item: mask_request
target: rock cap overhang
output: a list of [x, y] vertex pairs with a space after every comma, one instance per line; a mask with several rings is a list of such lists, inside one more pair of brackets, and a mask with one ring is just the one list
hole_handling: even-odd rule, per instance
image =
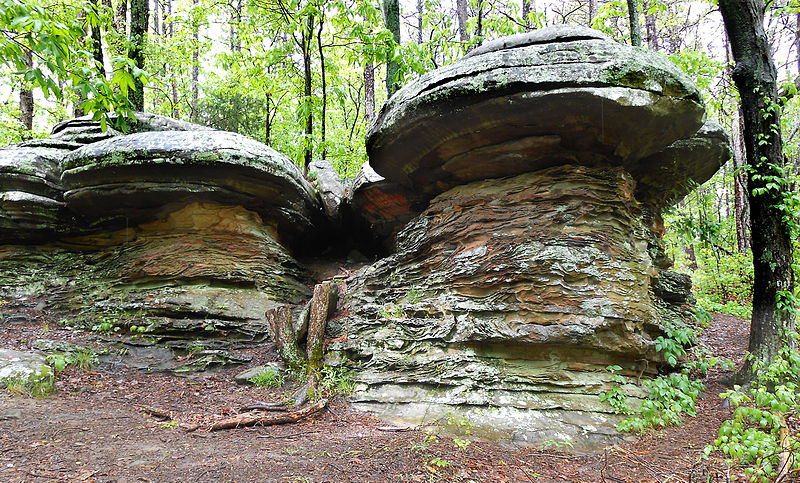
[[296, 165], [286, 156], [263, 144], [239, 134], [219, 131], [198, 130], [194, 131], [150, 131], [115, 137], [87, 145], [68, 154], [63, 163], [62, 184], [66, 190], [64, 196], [67, 206], [91, 223], [104, 223], [125, 218], [131, 223], [157, 219], [166, 208], [171, 209], [187, 200], [240, 204], [259, 213], [266, 222], [275, 222], [295, 235], [314, 230], [315, 218], [321, 215], [319, 199]]
[[[573, 26], [556, 26], [498, 39], [479, 47], [457, 62], [426, 74], [400, 89], [384, 106], [367, 134], [367, 149], [373, 169], [388, 180], [411, 188], [428, 199], [457, 185], [483, 179], [510, 176], [564, 164], [595, 166], [621, 166], [633, 173], [641, 173], [644, 159], [649, 170], [660, 159], [656, 155], [679, 141], [691, 138], [703, 127], [705, 112], [700, 91], [684, 73], [660, 54], [617, 43], [595, 30]], [[695, 149], [708, 151], [682, 164], [680, 170], [699, 183], [721, 165], [719, 143], [695, 143]], [[670, 191], [681, 186], [661, 184], [657, 188]], [[681, 181], [666, 177], [664, 183]], [[722, 141], [715, 134], [709, 141]]]

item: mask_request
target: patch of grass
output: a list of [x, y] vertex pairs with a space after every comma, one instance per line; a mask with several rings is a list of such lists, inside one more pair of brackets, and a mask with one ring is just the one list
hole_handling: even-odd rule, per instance
[[86, 348], [80, 348], [71, 353], [60, 353], [52, 354], [47, 357], [47, 362], [52, 365], [56, 372], [60, 372], [66, 368], [66, 366], [73, 365], [83, 371], [88, 371], [98, 364], [98, 357], [96, 353]]
[[30, 396], [38, 398], [45, 398], [52, 394], [55, 390], [55, 376], [51, 373], [39, 377], [27, 378], [18, 376], [6, 378], [2, 380], [7, 392], [14, 395], [23, 396]]
[[352, 377], [352, 371], [344, 366], [333, 367], [331, 366], [324, 366], [321, 370], [321, 376], [320, 385], [323, 390], [335, 392], [341, 394], [351, 394], [355, 388], [355, 383]]
[[257, 375], [249, 379], [249, 381], [258, 387], [281, 387], [285, 380], [285, 376], [278, 370], [272, 367], [266, 367], [260, 371]]

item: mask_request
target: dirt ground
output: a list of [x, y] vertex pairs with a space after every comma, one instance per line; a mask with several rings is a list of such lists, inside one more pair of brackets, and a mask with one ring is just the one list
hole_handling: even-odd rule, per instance
[[[233, 377], [242, 367], [226, 368], [205, 376], [187, 377], [145, 373], [132, 369], [102, 364], [87, 373], [69, 367], [57, 376], [57, 393], [43, 400], [0, 392], [0, 481], [84, 481], [88, 482], [125, 481], [438, 481], [579, 481], [583, 482], [682, 481], [728, 481], [740, 471], [726, 467], [720, 459], [701, 460], [702, 448], [716, 437], [720, 423], [732, 413], [716, 395], [726, 389], [720, 382], [730, 374], [714, 371], [706, 378], [707, 391], [698, 403], [698, 417], [687, 418], [682, 426], [646, 433], [623, 445], [616, 445], [588, 454], [570, 454], [551, 448], [515, 448], [475, 440], [463, 448], [447, 436], [432, 437], [425, 430], [387, 431], [386, 423], [350, 409], [344, 398], [334, 399], [327, 410], [297, 424], [208, 432], [201, 430], [187, 433], [174, 422], [165, 422], [142, 411], [144, 405], [170, 411], [175, 422], [203, 423], [234, 415], [240, 408], [258, 402], [280, 400], [280, 391], [235, 385]], [[2, 328], [0, 347], [28, 350], [31, 340], [38, 338], [90, 341], [96, 336], [60, 328], [44, 314], [28, 313], [25, 322]], [[703, 337], [717, 354], [739, 360], [747, 344], [748, 322], [728, 316], [717, 315]], [[273, 347], [266, 345], [252, 349], [253, 364], [277, 359]]]

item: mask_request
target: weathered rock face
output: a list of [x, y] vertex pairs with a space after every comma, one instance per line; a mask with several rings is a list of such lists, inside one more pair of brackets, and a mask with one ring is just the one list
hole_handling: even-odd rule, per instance
[[[397, 253], [371, 266], [351, 282], [347, 304], [354, 312], [342, 321], [337, 335], [349, 334], [343, 348], [349, 357], [364, 364], [361, 383], [353, 398], [362, 407], [402, 418], [433, 420], [457, 409], [475, 419], [478, 410], [486, 412], [477, 421], [517, 440], [588, 439], [613, 434], [614, 411], [597, 396], [613, 387], [606, 365], [617, 364], [630, 376], [651, 372], [659, 361], [651, 342], [662, 332], [651, 281], [657, 274], [647, 250], [648, 231], [642, 222], [639, 204], [633, 197], [635, 182], [623, 169], [564, 166], [504, 179], [482, 181], [456, 187], [433, 199], [428, 209], [401, 231]], [[572, 417], [593, 421], [594, 428], [575, 426]], [[643, 394], [632, 385], [625, 391], [634, 398]]]
[[[614, 427], [620, 416], [599, 396], [615, 386], [609, 365], [619, 365], [630, 383], [621, 387], [633, 407], [646, 394], [632, 382], [654, 375], [664, 361], [653, 345], [666, 324], [687, 324], [691, 301], [689, 277], [667, 271], [670, 265], [658, 238], [663, 235], [662, 208], [688, 194], [687, 181], [704, 182], [728, 157], [727, 138], [718, 127], [703, 123], [704, 111], [698, 90], [679, 69], [658, 55], [617, 44], [594, 30], [560, 26], [490, 42], [459, 61], [428, 74], [402, 88], [387, 103], [368, 134], [367, 147], [373, 167], [389, 186], [402, 185], [420, 200], [416, 210], [402, 203], [410, 215], [422, 211], [399, 232], [395, 254], [365, 269], [348, 282], [347, 314], [334, 329], [339, 351], [362, 372], [354, 398], [356, 405], [386, 417], [418, 422], [466, 417], [476, 426], [472, 432], [528, 443], [568, 440], [579, 447], [620, 438]], [[377, 207], [375, 219], [393, 221]]]
[[57, 141], [36, 140], [0, 149], [0, 242], [33, 241], [53, 236], [65, 230], [68, 216], [62, 201], [62, 191], [59, 181], [61, 159], [77, 145]]
[[426, 204], [420, 196], [404, 186], [388, 181], [373, 170], [369, 163], [364, 163], [348, 189], [346, 198], [347, 202], [345, 207], [347, 223], [359, 232], [358, 238], [366, 240], [367, 244], [381, 247], [388, 252], [394, 251], [395, 239], [398, 232], [413, 218], [423, 210]]
[[704, 111], [698, 89], [677, 67], [656, 53], [617, 44], [596, 31], [578, 27], [553, 27], [488, 43], [457, 62], [431, 72], [400, 89], [385, 105], [368, 134], [367, 147], [373, 169], [391, 181], [409, 186], [429, 197], [470, 181], [514, 175], [566, 163], [594, 166], [624, 166], [630, 173], [641, 160], [664, 149], [669, 144], [692, 135], [702, 126]]
[[[299, 304], [310, 296], [310, 280], [289, 250], [304, 246], [327, 226], [318, 194], [289, 159], [264, 145], [238, 134], [219, 132], [157, 116], [137, 113], [136, 133], [128, 135], [107, 131], [98, 142], [90, 131], [100, 126], [86, 118], [69, 121], [53, 129], [60, 137], [0, 150], [0, 185], [2, 201], [20, 192], [40, 203], [29, 210], [32, 216], [45, 217], [42, 239], [59, 239], [58, 246], [7, 246], [0, 249], [0, 293], [29, 295], [59, 293], [59, 306], [81, 312], [78, 323], [90, 327], [101, 319], [121, 327], [146, 326], [148, 335], [162, 340], [202, 338], [206, 346], [217, 347], [206, 339], [260, 341], [268, 336], [263, 313], [277, 304]], [[0, 237], [7, 217], [14, 241], [37, 233], [38, 227], [14, 212], [14, 218], [0, 212]], [[217, 361], [219, 354], [208, 354], [211, 362]]]

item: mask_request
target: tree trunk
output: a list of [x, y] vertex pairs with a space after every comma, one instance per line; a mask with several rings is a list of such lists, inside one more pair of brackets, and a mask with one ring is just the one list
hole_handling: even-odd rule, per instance
[[[149, 12], [149, 7], [148, 0], [131, 0], [131, 15], [130, 38], [130, 44], [128, 56], [139, 69], [143, 69], [145, 62], [144, 52], [147, 39]], [[140, 111], [144, 111], [144, 87], [140, 77], [134, 78], [134, 91], [128, 95], [134, 110]]]
[[371, 123], [374, 117], [375, 107], [374, 72], [374, 64], [371, 62], [365, 65], [364, 72], [365, 96], [365, 120], [367, 124]]
[[265, 316], [272, 340], [276, 345], [279, 354], [288, 367], [294, 369], [302, 368], [305, 362], [305, 358], [297, 343], [295, 329], [292, 318], [291, 307], [288, 305], [283, 305], [276, 308], [266, 311]]
[[310, 369], [319, 370], [322, 366], [324, 333], [326, 329], [328, 319], [336, 310], [338, 298], [338, 285], [330, 281], [324, 281], [314, 287], [314, 290], [310, 305], [307, 339], [307, 355]]
[[127, 34], [127, 22], [128, 0], [119, 0], [116, 12], [115, 19], [115, 28], [119, 34], [122, 38], [126, 38]]
[[478, 0], [477, 7], [477, 20], [475, 36], [477, 39], [476, 45], [478, 46], [482, 45], [483, 40], [482, 36], [483, 16], [483, 0]]
[[[191, 120], [196, 121], [198, 117], [198, 109], [199, 89], [198, 85], [199, 77], [199, 26], [197, 23], [193, 23], [192, 32], [193, 43], [192, 54], [191, 88]], [[199, 0], [193, 0], [193, 8], [197, 9], [199, 4]]]
[[794, 320], [790, 312], [779, 305], [779, 300], [786, 292], [793, 293], [794, 285], [792, 267], [792, 243], [789, 226], [783, 221], [784, 213], [779, 209], [788, 186], [780, 170], [784, 164], [781, 133], [780, 112], [777, 102], [777, 74], [771, 55], [771, 50], [763, 26], [764, 3], [760, 0], [720, 0], [719, 5], [732, 50], [735, 64], [732, 74], [740, 95], [744, 124], [744, 144], [748, 168], [747, 193], [750, 209], [754, 274], [753, 312], [748, 350], [751, 355], [735, 378], [740, 382], [748, 382], [754, 378], [758, 370], [770, 364], [784, 344], [791, 344], [784, 331], [793, 330]]
[[456, 13], [457, 15], [460, 43], [461, 41], [462, 45], [467, 43], [469, 39], [469, 34], [468, 34], [466, 26], [468, 18], [468, 0], [456, 0]]
[[418, 31], [417, 40], [418, 45], [423, 43], [423, 35], [424, 17], [423, 19], [424, 11], [424, 0], [418, 0], [417, 3], [417, 27]]
[[[531, 26], [529, 22], [528, 17], [531, 11], [531, 0], [522, 0], [522, 19], [525, 26], [526, 31], [531, 31]], [[591, 17], [590, 20], [591, 23]], [[594, 0], [589, 0], [592, 1]]]
[[597, 13], [597, 9], [596, 0], [588, 0], [588, 26], [591, 27], [594, 19], [595, 18]]
[[309, 166], [313, 160], [313, 151], [312, 147], [313, 141], [313, 124], [312, 93], [312, 70], [311, 47], [313, 39], [314, 23], [314, 18], [312, 14], [308, 14], [306, 26], [302, 33], [302, 42], [304, 73], [304, 93], [306, 105], [308, 111], [306, 116], [305, 125], [305, 135], [306, 143], [304, 153], [304, 175], [307, 175]]
[[[383, 0], [385, 24], [387, 28], [393, 35], [395, 41], [398, 45], [401, 43], [399, 5], [399, 0]], [[399, 87], [398, 77], [399, 73], [399, 65], [396, 60], [390, 59], [387, 63], [386, 81], [387, 95], [387, 100], [396, 92]]]
[[640, 23], [639, 16], [639, 6], [640, 0], [627, 0], [629, 19], [631, 43], [634, 46], [641, 46], [642, 44]]
[[321, 159], [327, 159], [326, 136], [326, 122], [327, 100], [327, 85], [325, 67], [325, 60], [322, 39], [322, 34], [325, 21], [324, 17], [320, 19], [320, 25], [317, 34], [317, 41], [320, 60], [320, 67], [322, 87], [322, 96], [321, 129], [321, 135], [322, 155]]
[[[31, 131], [33, 127], [34, 103], [33, 91], [28, 84], [23, 83], [20, 89], [19, 99], [20, 115], [20, 121], [27, 131]], [[24, 51], [24, 60], [26, 68], [31, 69], [33, 66], [33, 58], [31, 50], [26, 48]]]
[[161, 6], [160, 0], [153, 0], [153, 31], [156, 36], [163, 34], [160, 28], [161, 13], [160, 15]]
[[657, 34], [657, 29], [656, 18], [655, 14], [647, 14], [645, 17], [645, 24], [647, 36], [647, 44], [649, 49], [653, 51], [658, 51], [659, 49]]
[[[105, 75], [102, 47], [101, 34], [101, 30], [98, 18], [98, 25], [91, 25], [91, 31], [92, 37], [91, 48], [92, 56], [95, 61], [99, 75], [104, 77]], [[101, 0], [95, 0], [94, 5], [95, 14], [99, 16], [101, 8]]]
[[749, 207], [747, 199], [747, 176], [746, 172], [743, 168], [745, 164], [745, 159], [742, 124], [742, 118], [739, 110], [737, 110], [732, 121], [732, 134], [731, 138], [732, 148], [732, 154], [734, 166], [734, 213], [736, 225], [737, 239], [737, 248], [739, 253], [745, 253], [750, 247], [749, 222]]

